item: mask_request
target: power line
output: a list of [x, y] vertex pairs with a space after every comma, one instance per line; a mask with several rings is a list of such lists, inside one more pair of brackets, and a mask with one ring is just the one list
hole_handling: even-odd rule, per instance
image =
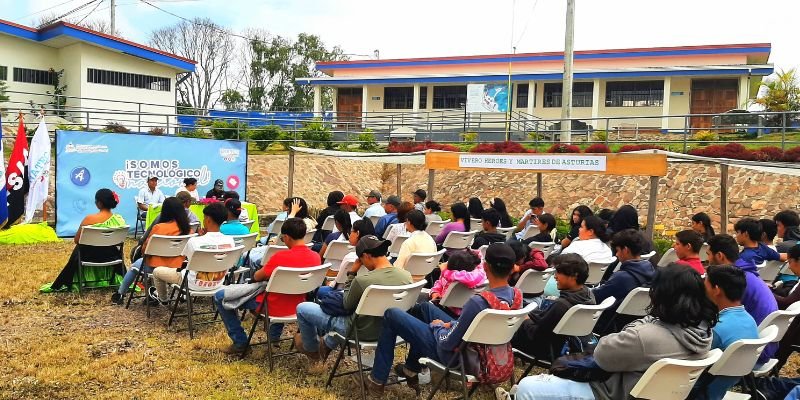
[[85, 8], [94, 3], [98, 2], [100, 0], [92, 0], [79, 6], [62, 15], [61, 15], [46, 22], [47, 23], [40, 24], [40, 27], [49, 25], [54, 22], [57, 21], [62, 20], [63, 18], [68, 16]]
[[525, 24], [521, 34], [517, 41], [514, 45], [514, 47], [517, 47], [524, 37], [530, 22], [533, 18], [534, 14], [534, 12], [538, 3], [538, 0], [535, 0], [528, 19]]
[[39, 14], [50, 10], [66, 4], [76, 1], [77, 0], [68, 0], [63, 2], [44, 9], [39, 11], [34, 12], [14, 19], [15, 22], [19, 21], [25, 18]]
[[102, 0], [96, 4], [94, 8], [76, 23], [76, 25], [80, 25], [87, 17], [97, 10], [97, 8], [106, 0]]

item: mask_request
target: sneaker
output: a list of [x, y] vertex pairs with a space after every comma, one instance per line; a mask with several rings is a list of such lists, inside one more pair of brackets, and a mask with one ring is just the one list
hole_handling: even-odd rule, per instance
[[319, 352], [310, 352], [303, 350], [305, 349], [302, 340], [301, 334], [299, 332], [294, 335], [294, 345], [296, 349], [299, 353], [304, 354], [311, 362], [316, 361], [320, 359], [320, 355]]
[[251, 353], [253, 347], [249, 346], [242, 347], [231, 344], [221, 349], [221, 352], [227, 355], [238, 355], [244, 357]]
[[161, 305], [165, 305], [165, 306], [169, 304], [169, 301], [164, 301], [160, 300], [154, 287], [150, 287], [148, 292], [147, 303], [152, 307], [158, 306]]
[[419, 374], [405, 367], [405, 365], [401, 363], [394, 365], [394, 371], [396, 375], [400, 378], [404, 378], [406, 383], [408, 387], [412, 388], [416, 392], [418, 396], [421, 391], [419, 383]]
[[368, 393], [369, 397], [378, 397], [383, 396], [384, 392], [385, 386], [384, 384], [379, 383], [372, 378], [371, 374], [365, 374], [364, 381], [367, 393]]
[[111, 302], [116, 305], [122, 305], [123, 303], [123, 295], [117, 292], [114, 292], [111, 297]]

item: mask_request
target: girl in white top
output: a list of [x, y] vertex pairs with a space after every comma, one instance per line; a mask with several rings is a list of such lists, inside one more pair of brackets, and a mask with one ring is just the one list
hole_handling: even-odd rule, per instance
[[180, 187], [176, 190], [175, 195], [182, 191], [187, 191], [192, 197], [196, 202], [200, 199], [199, 194], [197, 190], [197, 178], [185, 178], [183, 181], [185, 187]]
[[603, 262], [609, 260], [612, 256], [612, 250], [604, 243], [608, 240], [602, 220], [596, 216], [590, 216], [583, 219], [580, 226], [578, 240], [573, 241], [568, 247], [563, 250], [561, 254], [579, 254], [587, 263], [596, 262]]
[[426, 224], [424, 214], [417, 210], [413, 210], [406, 215], [405, 229], [411, 233], [409, 238], [403, 242], [393, 265], [398, 268], [404, 269], [409, 258], [412, 254], [419, 253], [435, 253], [437, 250], [436, 244], [432, 237], [425, 231]]
[[389, 226], [386, 230], [384, 237], [386, 239], [393, 242], [397, 236], [408, 236], [409, 232], [407, 231], [405, 226], [406, 216], [411, 210], [414, 210], [414, 205], [409, 202], [404, 202], [399, 205], [397, 212], [398, 223], [393, 224]]

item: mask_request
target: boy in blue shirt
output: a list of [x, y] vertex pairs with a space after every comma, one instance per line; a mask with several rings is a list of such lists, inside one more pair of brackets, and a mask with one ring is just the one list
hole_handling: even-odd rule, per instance
[[739, 256], [740, 259], [758, 265], [766, 261], [775, 260], [780, 260], [781, 256], [778, 252], [761, 242], [763, 230], [759, 221], [752, 218], [743, 218], [734, 225], [736, 243], [743, 247]]

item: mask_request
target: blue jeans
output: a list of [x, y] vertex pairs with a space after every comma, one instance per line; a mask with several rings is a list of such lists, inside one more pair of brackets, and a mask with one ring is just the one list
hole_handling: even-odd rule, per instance
[[319, 304], [311, 302], [303, 302], [297, 306], [296, 311], [298, 327], [301, 336], [305, 352], [317, 352], [319, 349], [319, 336], [324, 336], [325, 345], [330, 349], [336, 348], [338, 344], [334, 339], [324, 335], [330, 332], [336, 332], [345, 336], [350, 325], [350, 316], [331, 316], [323, 312]]
[[409, 345], [409, 350], [405, 363], [406, 368], [415, 372], [420, 372], [422, 368], [418, 360], [423, 357], [431, 358], [440, 362], [446, 362], [450, 360], [440, 360], [437, 351], [437, 342], [432, 329], [428, 323], [437, 319], [447, 322], [454, 320], [442, 310], [429, 302], [419, 304], [419, 309], [421, 320], [398, 308], [391, 308], [385, 312], [380, 336], [378, 340], [372, 374], [372, 379], [383, 384], [387, 381], [394, 358], [394, 350], [397, 336], [401, 336]]
[[519, 384], [516, 399], [519, 400], [594, 400], [595, 398], [589, 383], [583, 382], [576, 382], [550, 375], [537, 375], [525, 377]]
[[[140, 258], [130, 265], [129, 269], [124, 276], [120, 285], [118, 289], [118, 293], [124, 296], [130, 287], [133, 283], [141, 267], [143, 262], [143, 258]], [[144, 273], [153, 273], [154, 268], [147, 266], [146, 265]]]
[[[222, 303], [224, 296], [224, 290], [220, 290], [214, 296], [214, 301], [228, 335], [236, 347], [241, 348], [245, 347], [248, 343], [248, 337], [243, 328], [237, 310], [231, 310], [223, 307]], [[283, 330], [284, 324], [272, 324], [269, 328], [269, 335], [272, 340], [276, 340], [280, 339]], [[259, 304], [254, 297], [243, 304], [239, 309], [256, 310]]]

